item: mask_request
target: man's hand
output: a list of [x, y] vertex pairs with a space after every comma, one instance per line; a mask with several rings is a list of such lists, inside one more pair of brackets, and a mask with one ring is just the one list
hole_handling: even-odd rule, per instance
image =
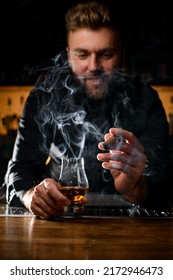
[[70, 205], [70, 200], [69, 200], [58, 190], [59, 184], [54, 180], [50, 178], [46, 178], [48, 179], [43, 180], [40, 184], [28, 190], [23, 198], [23, 202], [26, 208], [30, 210], [33, 214], [40, 217], [41, 218], [45, 219], [49, 219], [56, 216], [62, 216], [64, 213], [64, 208]]
[[[148, 192], [148, 188], [145, 181], [141, 176], [144, 170], [147, 158], [144, 152], [143, 147], [134, 134], [128, 131], [122, 129], [116, 128], [111, 128], [108, 134], [105, 135], [105, 140], [109, 139], [110, 137], [115, 136], [115, 144], [111, 144], [110, 151], [106, 153], [100, 153], [96, 156], [98, 160], [103, 161], [102, 165], [104, 168], [109, 169], [114, 179], [115, 188], [128, 200], [133, 203], [136, 203], [140, 202], [146, 198]], [[107, 145], [104, 145], [104, 142], [100, 142], [98, 146], [100, 149], [105, 151], [105, 146], [107, 149]]]

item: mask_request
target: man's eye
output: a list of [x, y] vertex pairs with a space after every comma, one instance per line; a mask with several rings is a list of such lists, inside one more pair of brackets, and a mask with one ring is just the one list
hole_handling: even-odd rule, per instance
[[114, 55], [110, 52], [106, 52], [102, 54], [102, 57], [106, 58], [110, 58]]
[[81, 59], [85, 59], [87, 56], [87, 54], [85, 53], [77, 53], [77, 56]]

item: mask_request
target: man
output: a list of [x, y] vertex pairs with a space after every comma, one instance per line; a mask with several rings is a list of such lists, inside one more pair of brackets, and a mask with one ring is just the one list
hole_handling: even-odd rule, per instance
[[[40, 79], [26, 102], [20, 122], [12, 158], [9, 163], [6, 178], [8, 204], [13, 205], [23, 205], [33, 213], [41, 218], [48, 219], [54, 216], [63, 216], [65, 206], [69, 206], [70, 202], [58, 189], [59, 185], [58, 180], [60, 169], [60, 158], [65, 157], [84, 157], [86, 170], [91, 192], [112, 194], [117, 193], [121, 194], [123, 198], [130, 202], [148, 206], [163, 207], [167, 206], [169, 191], [167, 181], [168, 135], [168, 126], [164, 110], [156, 92], [147, 85], [143, 85], [127, 76], [123, 70], [123, 41], [118, 24], [112, 21], [111, 15], [105, 5], [95, 1], [88, 2], [86, 1], [70, 9], [66, 15], [67, 41], [66, 54], [60, 53], [55, 58], [55, 64], [45, 75], [44, 79]], [[103, 141], [111, 137], [115, 136], [114, 146], [109, 151], [105, 151]]]

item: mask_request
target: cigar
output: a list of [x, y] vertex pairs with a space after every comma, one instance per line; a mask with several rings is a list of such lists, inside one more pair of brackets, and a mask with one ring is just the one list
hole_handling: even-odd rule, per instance
[[121, 136], [112, 136], [106, 140], [103, 144], [103, 148], [106, 150], [116, 149], [121, 143], [126, 142]]

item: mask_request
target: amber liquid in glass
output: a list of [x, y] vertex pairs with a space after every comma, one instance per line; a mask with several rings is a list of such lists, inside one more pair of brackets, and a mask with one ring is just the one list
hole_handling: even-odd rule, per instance
[[84, 163], [84, 159], [82, 158], [77, 159], [75, 158], [62, 158], [61, 165], [61, 170], [58, 182], [59, 182], [59, 191], [70, 200], [71, 204], [67, 208], [67, 210], [65, 207], [65, 213], [68, 213], [76, 215], [81, 214], [84, 209], [84, 203], [82, 203], [82, 200], [87, 192], [89, 187], [88, 180], [85, 172]]
[[88, 187], [69, 186], [62, 186], [60, 187], [59, 188], [60, 192], [70, 200], [73, 204], [77, 203], [78, 204], [86, 194], [88, 190]]

